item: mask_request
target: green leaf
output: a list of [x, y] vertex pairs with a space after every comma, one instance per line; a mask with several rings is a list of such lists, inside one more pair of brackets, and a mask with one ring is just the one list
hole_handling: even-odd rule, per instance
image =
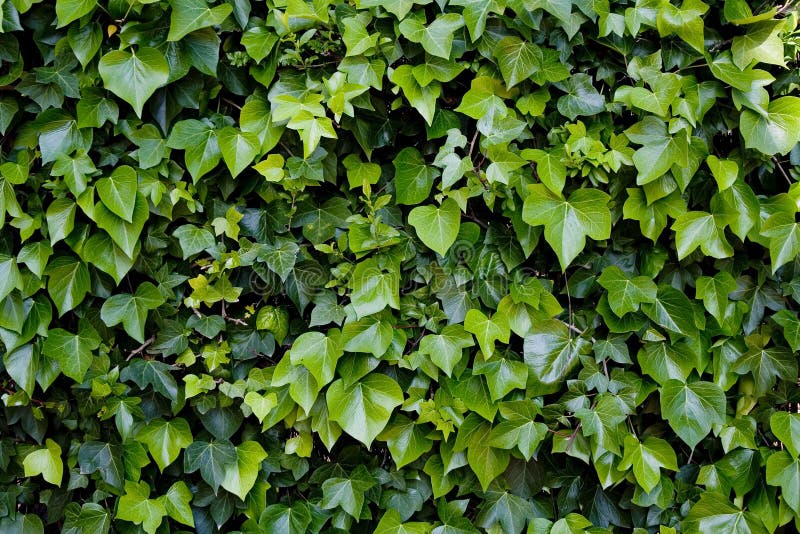
[[107, 232], [114, 242], [129, 258], [133, 258], [143, 228], [149, 217], [148, 202], [141, 193], [137, 192], [131, 223], [115, 215], [101, 203], [95, 204], [95, 220], [98, 226]]
[[[502, 532], [522, 532], [526, 522], [539, 515], [536, 505], [532, 501], [504, 490], [503, 492], [493, 492], [489, 494], [476, 519], [477, 525], [490, 531], [499, 527]], [[555, 534], [557, 529], [550, 530]]]
[[[127, 256], [113, 241], [110, 236], [104, 232], [99, 232], [92, 235], [84, 244], [81, 254], [82, 259], [86, 262], [95, 265], [97, 268], [111, 276], [118, 285], [133, 266], [134, 260]], [[139, 244], [132, 255], [136, 256]]]
[[243, 501], [253, 487], [260, 472], [260, 465], [263, 460], [267, 458], [267, 454], [259, 443], [252, 441], [246, 441], [236, 447], [235, 451], [236, 457], [236, 461], [227, 466], [221, 483], [222, 487], [238, 496]]
[[600, 113], [605, 110], [605, 98], [596, 90], [592, 84], [592, 78], [588, 74], [582, 73], [578, 73], [572, 75], [565, 80], [555, 85], [567, 94], [560, 97], [557, 102], [557, 107], [559, 112], [573, 121], [579, 116], [591, 116]]
[[500, 404], [500, 412], [504, 420], [492, 428], [491, 432], [488, 438], [488, 445], [503, 449], [510, 449], [517, 448], [526, 460], [530, 461], [540, 444], [547, 435], [548, 428], [544, 423], [534, 421], [539, 414], [538, 406], [529, 401], [513, 401]]
[[750, 109], [744, 109], [740, 116], [740, 130], [745, 141], [746, 148], [754, 149], [768, 155], [787, 154], [797, 143], [800, 138], [800, 97], [785, 96], [770, 101], [766, 115], [761, 115]]
[[677, 380], [667, 380], [660, 389], [662, 415], [668, 420], [670, 425], [677, 435], [693, 449], [710, 431], [713, 424], [725, 424], [726, 399], [723, 391], [718, 384], [702, 381], [687, 383]]
[[27, 477], [42, 475], [45, 481], [56, 486], [61, 486], [63, 471], [63, 462], [61, 458], [61, 447], [51, 439], [47, 439], [45, 443], [45, 448], [36, 450], [27, 454], [23, 460], [24, 474]]
[[752, 512], [746, 512], [734, 505], [723, 495], [717, 492], [707, 492], [702, 494], [697, 502], [689, 511], [683, 523], [683, 527], [687, 533], [700, 533], [712, 531], [724, 532], [734, 534], [765, 534], [769, 531], [764, 527], [760, 518]]
[[212, 125], [202, 121], [191, 119], [176, 122], [167, 140], [167, 147], [185, 150], [185, 164], [195, 183], [203, 176], [215, 168], [221, 159], [222, 155], [215, 131]]
[[118, 50], [109, 52], [101, 58], [98, 66], [99, 72], [106, 88], [130, 104], [134, 109], [137, 115], [141, 117], [144, 104], [158, 88], [166, 84], [169, 76], [169, 66], [163, 54], [154, 48], [143, 47], [136, 50]]
[[287, 127], [292, 129], [297, 130], [303, 142], [304, 158], [308, 159], [319, 145], [322, 137], [333, 139], [338, 138], [331, 119], [324, 117], [316, 117], [307, 111], [302, 111], [296, 115], [287, 123]]
[[216, 132], [218, 142], [222, 157], [231, 174], [234, 178], [250, 165], [260, 151], [261, 144], [258, 138], [255, 134], [238, 130], [232, 127], [226, 127]]
[[428, 198], [435, 178], [439, 176], [439, 171], [434, 167], [427, 165], [419, 151], [411, 146], [400, 151], [393, 161], [395, 172], [395, 187], [397, 203], [402, 204], [416, 205]]
[[641, 303], [654, 303], [656, 299], [657, 286], [651, 279], [645, 276], [628, 277], [622, 270], [615, 266], [606, 267], [597, 282], [608, 291], [608, 298], [611, 309], [620, 317], [629, 312], [634, 312], [638, 310]]
[[106, 326], [113, 326], [122, 323], [126, 332], [140, 343], [144, 343], [144, 329], [148, 311], [156, 309], [164, 303], [165, 299], [154, 285], [148, 282], [144, 282], [137, 287], [136, 291], [133, 295], [125, 293], [114, 295], [105, 301], [101, 309], [101, 317]]
[[725, 317], [729, 303], [729, 295], [737, 289], [736, 281], [730, 273], [723, 271], [711, 277], [702, 276], [697, 278], [696, 285], [696, 294], [697, 298], [701, 298], [707, 311], [717, 320], [720, 325], [724, 324]]
[[161, 471], [174, 462], [177, 458], [181, 450], [189, 446], [193, 440], [192, 433], [186, 420], [179, 417], [166, 421], [162, 419], [156, 419], [141, 427], [136, 435], [136, 439], [145, 445]]
[[291, 349], [291, 362], [296, 365], [301, 364], [307, 368], [316, 380], [320, 387], [329, 384], [333, 379], [337, 363], [344, 352], [343, 340], [340, 331], [336, 329], [328, 330], [327, 335], [320, 332], [306, 332], [296, 338]]
[[778, 212], [771, 216], [763, 225], [761, 229], [761, 234], [769, 239], [770, 258], [772, 262], [772, 273], [774, 273], [783, 265], [795, 259], [800, 252], [800, 224], [795, 223], [795, 217], [785, 212]]
[[163, 519], [168, 513], [161, 499], [149, 499], [151, 489], [146, 482], [133, 482], [126, 479], [125, 486], [125, 494], [118, 500], [116, 518], [129, 521], [141, 526], [149, 534], [155, 534]]
[[698, 329], [693, 314], [686, 312], [692, 309], [692, 304], [685, 294], [670, 286], [662, 285], [658, 289], [657, 297], [655, 303], [646, 303], [642, 305], [642, 311], [657, 324], [672, 332], [688, 336], [696, 335]]
[[374, 439], [384, 428], [388, 422], [394, 408], [400, 405], [403, 401], [403, 392], [395, 381], [387, 376], [379, 373], [372, 373], [347, 387], [341, 379], [336, 381], [329, 386], [326, 395], [327, 404], [330, 418], [339, 424], [345, 432], [369, 447]]
[[344, 43], [347, 51], [345, 56], [357, 56], [365, 53], [376, 46], [380, 35], [377, 33], [369, 34], [363, 22], [356, 17], [351, 17], [343, 19], [344, 32], [341, 39]]
[[220, 24], [232, 13], [232, 6], [226, 3], [210, 8], [206, 0], [171, 0], [170, 4], [172, 9], [171, 13], [168, 41], [179, 41], [188, 34], [199, 29]]
[[131, 363], [120, 372], [120, 381], [126, 381], [130, 380], [137, 384], [140, 389], [144, 389], [147, 385], [151, 385], [155, 391], [174, 402], [178, 399], [178, 389], [176, 381], [169, 372], [177, 368], [157, 360], [134, 359]]
[[383, 515], [373, 534], [428, 534], [431, 530], [431, 524], [423, 522], [411, 522], [403, 523], [400, 515], [396, 509], [388, 509]]
[[676, 234], [676, 246], [679, 260], [683, 258], [699, 247], [705, 255], [717, 258], [726, 258], [733, 255], [733, 249], [726, 239], [724, 233], [725, 222], [724, 218], [704, 212], [696, 211], [691, 211], [680, 215], [676, 219], [672, 227]]
[[800, 350], [800, 321], [794, 313], [788, 310], [780, 310], [772, 316], [773, 320], [779, 325], [783, 327], [783, 334], [793, 351]]
[[457, 363], [461, 360], [464, 349], [474, 346], [474, 341], [471, 335], [459, 324], [445, 326], [439, 334], [430, 334], [423, 337], [419, 345], [419, 352], [430, 357], [432, 362], [443, 371], [449, 377], [452, 373]]
[[736, 181], [739, 175], [739, 166], [736, 161], [727, 159], [720, 159], [713, 155], [709, 155], [705, 160], [717, 183], [719, 190], [722, 191], [732, 186]]
[[165, 495], [161, 497], [163, 503], [168, 517], [183, 524], [191, 527], [195, 526], [192, 510], [190, 505], [193, 495], [186, 483], [182, 481], [176, 481], [169, 489]]
[[609, 198], [607, 194], [595, 189], [580, 189], [573, 192], [566, 200], [540, 184], [529, 185], [529, 194], [525, 200], [523, 210], [523, 220], [532, 226], [545, 225], [544, 236], [558, 256], [562, 269], [565, 270], [585, 246], [587, 236], [597, 240], [604, 240], [610, 238], [611, 222], [611, 215], [607, 205]]
[[565, 380], [577, 363], [579, 354], [586, 353], [590, 350], [591, 344], [583, 338], [574, 336], [564, 324], [556, 320], [547, 320], [534, 325], [531, 331], [524, 339], [524, 360], [529, 369], [529, 378], [535, 386], [533, 390], [538, 395], [550, 393], [558, 390], [559, 385]]
[[392, 421], [379, 435], [378, 439], [386, 442], [393, 459], [398, 470], [414, 461], [432, 448], [434, 442], [426, 436], [425, 428], [403, 415], [397, 414]]
[[766, 466], [766, 480], [767, 484], [780, 487], [782, 491], [781, 495], [783, 500], [792, 510], [796, 514], [800, 514], [800, 460], [791, 456], [787, 451], [776, 451], [767, 459]]
[[62, 534], [108, 534], [111, 527], [111, 513], [98, 504], [94, 503], [86, 503], [81, 506], [76, 503], [69, 503], [65, 509], [65, 519]]
[[418, 206], [409, 213], [409, 223], [414, 227], [423, 243], [441, 256], [445, 256], [447, 252], [456, 240], [460, 226], [461, 214], [457, 202], [449, 198], [444, 200], [439, 208], [432, 206]]
[[121, 491], [124, 489], [125, 477], [124, 455], [122, 447], [118, 444], [104, 443], [96, 441], [88, 441], [81, 444], [78, 454], [78, 460], [82, 474], [90, 474], [99, 471], [103, 481], [113, 487]]
[[518, 37], [511, 36], [502, 38], [497, 44], [494, 53], [504, 80], [509, 89], [527, 79], [539, 70], [542, 57], [541, 50], [537, 45], [524, 41]]
[[64, 374], [78, 383], [82, 383], [85, 375], [94, 360], [93, 352], [99, 348], [101, 339], [97, 332], [87, 320], [80, 320], [77, 334], [72, 334], [64, 329], [58, 328], [50, 330], [42, 348], [42, 353], [58, 362], [59, 366]]
[[[83, 299], [90, 288], [90, 280], [88, 268], [79, 260], [71, 256], [57, 256], [49, 263], [45, 273], [48, 277], [47, 289], [59, 312], [59, 316], [76, 307]], [[8, 270], [13, 275], [14, 271]]]
[[506, 470], [510, 461], [510, 451], [496, 448], [490, 445], [492, 428], [488, 422], [481, 421], [471, 434], [467, 449], [467, 458], [470, 467], [477, 477], [483, 490], [486, 491], [492, 482]]
[[0, 254], [0, 300], [4, 299], [15, 289], [22, 289], [23, 282], [16, 260], [12, 257]]
[[495, 0], [453, 0], [450, 5], [463, 6], [464, 8], [462, 14], [466, 26], [469, 31], [472, 41], [476, 42], [484, 32], [489, 14], [494, 13], [502, 14], [505, 5]]
[[[79, 151], [73, 156], [62, 154], [57, 157], [50, 173], [55, 176], [64, 176], [65, 183], [76, 198], [80, 196], [86, 189], [87, 185], [87, 176], [94, 174], [97, 170], [89, 156], [83, 151]], [[66, 199], [60, 199], [53, 202], [56, 203]]]
[[421, 44], [425, 51], [432, 55], [448, 59], [450, 55], [454, 32], [464, 25], [464, 21], [461, 15], [454, 13], [447, 13], [436, 17], [434, 21], [426, 27], [424, 14], [417, 16], [413, 15], [404, 19], [399, 25], [399, 29], [402, 35], [412, 42]]
[[263, 248], [259, 251], [258, 257], [260, 261], [265, 261], [270, 269], [280, 277], [284, 282], [295, 266], [300, 248], [293, 240], [280, 237], [276, 237], [273, 244], [264, 244]]
[[189, 224], [186, 224], [179, 227], [173, 232], [173, 236], [178, 239], [182, 252], [182, 256], [184, 260], [196, 254], [204, 251], [213, 247], [216, 242], [212, 233], [206, 229]]
[[757, 22], [749, 26], [745, 34], [734, 37], [731, 48], [734, 63], [743, 70], [753, 63], [766, 63], [781, 66], [785, 66], [784, 44], [780, 36], [783, 27], [780, 20], [767, 20], [765, 21]]
[[543, 184], [554, 193], [560, 195], [566, 183], [567, 170], [564, 161], [566, 155], [563, 146], [547, 151], [536, 149], [526, 149], [521, 152], [522, 157], [536, 163], [536, 169], [539, 177]]
[[57, 0], [55, 7], [58, 23], [58, 28], [63, 27], [91, 12], [97, 5], [97, 0]]
[[779, 439], [787, 449], [793, 458], [800, 456], [800, 414], [792, 413], [781, 411], [776, 411], [770, 418], [770, 428], [775, 437]]
[[191, 473], [200, 470], [201, 476], [211, 487], [216, 493], [226, 477], [226, 473], [230, 469], [238, 471], [238, 456], [236, 448], [227, 440], [219, 440], [211, 442], [195, 441], [188, 446], [184, 453], [184, 472]]
[[[437, 82], [432, 82], [427, 85], [423, 86], [419, 84], [414, 76], [414, 71], [412, 65], [400, 65], [389, 74], [389, 80], [397, 86], [401, 88], [404, 95], [414, 109], [416, 109], [425, 120], [428, 125], [432, 125], [436, 109], [436, 103], [441, 91], [441, 85]], [[413, 147], [407, 147], [403, 150], [409, 150]]]
[[283, 504], [272, 504], [266, 507], [259, 519], [259, 527], [266, 532], [279, 532], [289, 534], [305, 534], [312, 519], [307, 506], [302, 503], [296, 502], [291, 507]]
[[119, 217], [130, 223], [132, 219], [136, 198], [138, 183], [136, 171], [130, 166], [124, 165], [114, 169], [110, 176], [99, 180], [96, 184], [96, 189], [101, 200], [105, 207]]
[[632, 468], [637, 482], [645, 491], [650, 492], [656, 487], [661, 479], [660, 468], [678, 471], [676, 455], [669, 443], [662, 439], [648, 436], [642, 443], [633, 434], [628, 434], [624, 440], [624, 455], [617, 469], [624, 470]]
[[753, 347], [740, 357], [733, 367], [733, 371], [739, 374], [750, 372], [755, 382], [754, 393], [757, 397], [766, 393], [775, 385], [777, 378], [792, 381], [796, 379], [798, 371], [797, 360], [792, 352], [784, 347], [777, 347], [765, 348]]
[[359, 518], [364, 504], [364, 497], [366, 492], [375, 485], [375, 481], [363, 465], [359, 465], [351, 474], [349, 478], [337, 477], [327, 479], [322, 484], [323, 495], [319, 505], [325, 509], [340, 508], [354, 518]]
[[351, 352], [369, 353], [378, 358], [385, 354], [392, 342], [394, 332], [391, 323], [373, 316], [369, 316], [356, 321], [345, 324], [342, 330], [342, 338], [344, 342], [344, 350]]
[[489, 318], [479, 310], [475, 309], [470, 309], [467, 313], [464, 322], [464, 329], [469, 332], [475, 335], [485, 359], [489, 358], [493, 355], [496, 341], [503, 343], [508, 343], [510, 336], [510, 328], [508, 317], [499, 311]]

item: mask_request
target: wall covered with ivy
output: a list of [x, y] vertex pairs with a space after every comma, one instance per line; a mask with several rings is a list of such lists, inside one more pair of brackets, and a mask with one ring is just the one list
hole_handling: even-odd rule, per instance
[[800, 91], [798, 3], [737, 0], [213, 0], [4, 0], [0, 9], [0, 533], [335, 532], [465, 534], [473, 533], [700, 532], [768, 533], [793, 530], [800, 515], [800, 426], [798, 376], [800, 284]]

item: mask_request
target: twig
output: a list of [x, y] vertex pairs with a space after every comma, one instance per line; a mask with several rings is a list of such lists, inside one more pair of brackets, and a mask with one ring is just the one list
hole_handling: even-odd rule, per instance
[[135, 356], [143, 352], [150, 345], [154, 342], [156, 338], [155, 336], [152, 336], [148, 339], [141, 345], [136, 349], [130, 352], [126, 359], [128, 361]]
[[470, 142], [468, 156], [470, 160], [471, 163], [472, 161], [472, 156], [475, 144], [479, 135], [479, 130], [478, 132], [477, 128]]
[[789, 176], [783, 168], [780, 162], [777, 157], [773, 156], [772, 159], [778, 169], [789, 185], [792, 185], [792, 182]]
[[464, 213], [463, 216], [471, 220], [480, 226], [485, 229], [489, 228], [488, 224], [487, 224], [469, 213]]
[[242, 110], [242, 107], [231, 100], [225, 97], [221, 97], [221, 101], [222, 100], [226, 103], [232, 106], [240, 111]]
[[226, 308], [224, 298], [221, 302], [221, 314], [224, 320], [228, 321], [235, 324], [242, 326], [248, 326], [247, 322], [241, 319], [228, 316], [226, 312]]
[[[576, 333], [579, 335], [583, 335], [588, 329], [588, 327], [586, 330], [582, 330], [578, 328], [574, 325], [562, 320], [560, 322], [566, 326], [567, 328]], [[590, 341], [595, 344], [596, 340], [594, 337], [590, 337]]]

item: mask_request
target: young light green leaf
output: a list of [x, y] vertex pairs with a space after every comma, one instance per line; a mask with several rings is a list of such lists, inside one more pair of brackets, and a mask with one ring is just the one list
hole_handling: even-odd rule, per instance
[[477, 309], [470, 309], [467, 313], [464, 322], [464, 329], [469, 332], [475, 335], [485, 359], [489, 358], [493, 355], [496, 341], [503, 343], [508, 343], [510, 336], [510, 326], [508, 318], [505, 314], [499, 311], [494, 314], [489, 318], [484, 313]]
[[611, 310], [620, 317], [629, 312], [637, 311], [641, 303], [651, 303], [655, 302], [657, 291], [657, 286], [651, 279], [645, 276], [628, 277], [622, 270], [615, 266], [606, 267], [597, 282], [608, 291], [608, 299]]
[[617, 469], [624, 470], [632, 468], [637, 482], [645, 491], [650, 492], [656, 487], [661, 478], [660, 468], [676, 471], [678, 469], [676, 455], [669, 443], [662, 439], [648, 436], [642, 443], [634, 435], [628, 434], [624, 440], [624, 455]]
[[114, 171], [107, 177], [99, 179], [95, 186], [101, 201], [110, 211], [119, 217], [130, 223], [132, 220], [136, 198], [138, 182], [136, 171], [131, 167], [127, 165], [123, 165], [114, 169]]
[[263, 460], [267, 458], [267, 454], [259, 443], [254, 441], [246, 441], [236, 447], [236, 462], [226, 466], [223, 478], [221, 482], [222, 487], [244, 500], [254, 485], [261, 470], [260, 465]]
[[167, 37], [167, 41], [178, 41], [188, 34], [199, 29], [220, 24], [232, 13], [232, 6], [226, 3], [213, 7], [208, 6], [207, 0], [170, 0], [171, 10], [169, 33]]
[[45, 443], [45, 448], [35, 450], [27, 454], [23, 460], [24, 474], [27, 477], [42, 475], [45, 481], [56, 486], [61, 486], [63, 471], [63, 462], [61, 458], [62, 448], [51, 439], [48, 438]]
[[167, 515], [167, 511], [161, 499], [150, 499], [150, 486], [145, 482], [136, 482], [125, 480], [125, 494], [119, 499], [116, 517], [140, 525], [149, 534], [155, 534], [163, 519]]
[[702, 381], [687, 383], [677, 380], [668, 380], [660, 390], [662, 415], [668, 420], [671, 427], [683, 441], [693, 448], [710, 432], [714, 424], [725, 424], [726, 395], [717, 384]]
[[193, 440], [192, 433], [186, 420], [179, 417], [166, 421], [162, 419], [156, 419], [141, 427], [136, 435], [136, 439], [145, 445], [161, 471], [174, 462], [182, 450], [189, 446]]

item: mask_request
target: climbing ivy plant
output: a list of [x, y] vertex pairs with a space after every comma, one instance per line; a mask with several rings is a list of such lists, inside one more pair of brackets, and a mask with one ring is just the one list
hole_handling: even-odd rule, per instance
[[0, 7], [0, 531], [11, 533], [323, 532], [446, 533], [710, 532], [771, 533], [800, 526], [800, 395], [797, 352], [800, 348], [800, 76], [797, 2], [730, 0], [203, 0], [4, 0]]

